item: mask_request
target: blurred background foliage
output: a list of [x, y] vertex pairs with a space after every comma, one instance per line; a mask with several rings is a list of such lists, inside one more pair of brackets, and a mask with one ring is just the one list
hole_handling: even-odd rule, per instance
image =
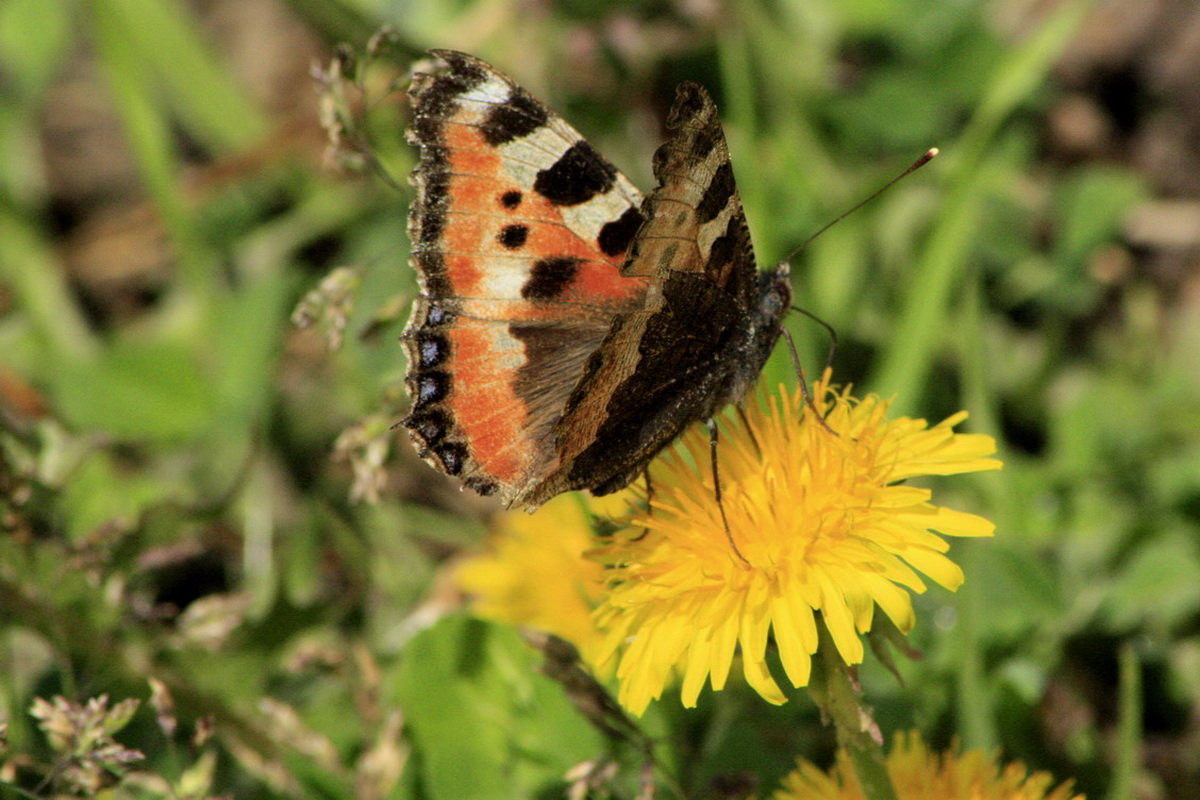
[[[870, 659], [861, 676], [885, 732], [917, 727], [938, 746], [957, 738], [1072, 778], [1092, 798], [1200, 797], [1200, 6], [1186, 0], [730, 0], [611, 2], [607, 0], [5, 0], [0, 6], [0, 724], [0, 781], [36, 795], [468, 798], [561, 797], [568, 769], [613, 749], [535, 669], [539, 659], [512, 631], [467, 617], [443, 567], [479, 545], [495, 508], [424, 467], [393, 425], [405, 408], [400, 330], [413, 289], [404, 222], [409, 195], [328, 156], [311, 69], [345, 41], [357, 52], [383, 22], [398, 35], [367, 76], [367, 132], [387, 171], [401, 179], [414, 160], [402, 139], [404, 71], [426, 46], [452, 47], [487, 57], [561, 112], [644, 188], [675, 83], [699, 79], [719, 99], [761, 265], [768, 265], [934, 144], [943, 157], [813, 242], [793, 263], [798, 301], [840, 332], [835, 375], [933, 420], [967, 407], [970, 428], [1000, 439], [1005, 471], [955, 483], [948, 503], [995, 519], [997, 538], [953, 545], [967, 585], [921, 597], [914, 642], [925, 658], [901, 665], [904, 687]], [[768, 794], [798, 754], [827, 764], [833, 741], [804, 694], [775, 709], [734, 687], [685, 712], [670, 698], [644, 720], [689, 798]], [[301, 331], [288, 320], [297, 303], [333, 269], [319, 326]], [[796, 314], [789, 322], [813, 371], [823, 362], [821, 331]], [[48, 718], [92, 732], [90, 750], [45, 736]], [[781, 351], [767, 368], [771, 380], [792, 380]]]

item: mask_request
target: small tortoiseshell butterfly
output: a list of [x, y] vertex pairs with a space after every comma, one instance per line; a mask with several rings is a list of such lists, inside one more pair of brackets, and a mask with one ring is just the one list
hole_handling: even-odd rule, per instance
[[409, 230], [421, 291], [404, 334], [412, 408], [404, 423], [427, 462], [481, 494], [497, 494], [505, 505], [538, 506], [561, 492], [586, 488], [599, 496], [625, 487], [687, 426], [744, 397], [776, 342], [791, 298], [787, 266], [759, 274], [716, 106], [701, 85], [681, 83], [667, 121], [672, 137], [655, 152], [652, 169], [659, 186], [646, 198], [574, 129], [505, 75], [482, 60], [460, 52], [435, 50], [436, 63], [414, 74], [409, 93], [414, 113], [408, 139], [420, 148]]

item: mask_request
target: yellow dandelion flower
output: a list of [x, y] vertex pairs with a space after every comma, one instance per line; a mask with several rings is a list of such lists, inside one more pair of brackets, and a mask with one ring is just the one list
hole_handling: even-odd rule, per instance
[[[1054, 787], [1052, 776], [1045, 772], [1030, 773], [1020, 762], [1002, 766], [982, 751], [957, 752], [957, 747], [941, 754], [931, 752], [916, 733], [897, 735], [886, 761], [887, 768], [899, 800], [1083, 800], [1083, 795], [1072, 794], [1070, 782]], [[840, 751], [836, 765], [828, 773], [801, 759], [796, 769], [785, 778], [770, 800], [863, 800], [864, 795], [850, 759]]]
[[556, 635], [573, 643], [589, 664], [600, 639], [592, 615], [604, 591], [602, 566], [582, 555], [593, 545], [590, 515], [582, 495], [561, 495], [545, 504], [534, 514], [515, 512], [501, 514], [487, 552], [467, 559], [454, 572], [457, 586], [472, 597], [471, 609], [478, 616], [510, 624], [527, 626]]
[[991, 437], [954, 433], [952, 427], [967, 417], [964, 411], [930, 428], [924, 420], [886, 418], [888, 403], [873, 394], [859, 401], [829, 384], [829, 373], [812, 389], [815, 401], [833, 434], [818, 422], [797, 390], [749, 404], [745, 418], [730, 411], [724, 417], [718, 455], [727, 531], [714, 492], [707, 434], [697, 428], [683, 437], [683, 450], [669, 451], [652, 470], [653, 508], [592, 555], [607, 566], [610, 590], [596, 616], [606, 634], [600, 653], [606, 664], [616, 660], [622, 705], [639, 715], [677, 673], [683, 676], [683, 704], [693, 707], [707, 679], [715, 691], [724, 687], [738, 646], [746, 681], [769, 702], [782, 703], [786, 699], [766, 665], [767, 642], [771, 632], [788, 679], [798, 688], [807, 684], [818, 639], [818, 611], [845, 663], [863, 661], [861, 634], [870, 629], [876, 604], [904, 632], [915, 622], [909, 593], [926, 591], [919, 572], [952, 591], [962, 583], [962, 571], [944, 555], [949, 547], [941, 536], [990, 536], [995, 526], [981, 517], [932, 505], [930, 490], [899, 484], [919, 475], [944, 475], [1000, 468]]

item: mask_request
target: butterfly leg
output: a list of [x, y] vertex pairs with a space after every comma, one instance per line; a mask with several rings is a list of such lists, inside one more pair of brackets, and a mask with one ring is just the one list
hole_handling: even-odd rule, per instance
[[[643, 475], [646, 487], [647, 516], [652, 515], [653, 486], [648, 465], [643, 471]], [[640, 534], [630, 541], [640, 541], [650, 533], [648, 527], [643, 526]]]
[[723, 499], [718, 464], [717, 454], [719, 442], [719, 431], [715, 420], [710, 417], [705, 419], [705, 424], [709, 432], [710, 442], [710, 460], [714, 486], [714, 494], [723, 524], [725, 534], [732, 550], [744, 563], [749, 564], [749, 562], [741, 552], [734, 541], [723, 504]]
[[816, 406], [813, 398], [808, 388], [808, 384], [791, 334], [784, 327], [782, 334], [787, 343], [789, 352], [800, 386], [805, 403], [812, 411], [816, 420], [826, 431], [835, 436], [840, 435], [827, 424], [824, 416]]
[[[789, 308], [808, 318], [822, 327], [826, 332], [829, 337], [829, 345], [824, 369], [827, 370], [832, 366], [838, 345], [838, 339], [836, 331], [830, 324], [813, 313], [794, 305]], [[788, 331], [784, 328], [781, 333], [788, 335]]]

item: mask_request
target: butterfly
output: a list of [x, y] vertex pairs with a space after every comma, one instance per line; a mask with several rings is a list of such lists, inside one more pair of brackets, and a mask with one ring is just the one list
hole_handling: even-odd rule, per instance
[[409, 93], [413, 116], [407, 139], [419, 149], [408, 228], [420, 290], [402, 338], [407, 352], [411, 410], [403, 422], [424, 460], [482, 495], [495, 494], [507, 506], [536, 507], [561, 492], [584, 489], [601, 496], [626, 486], [687, 427], [745, 396], [777, 341], [792, 297], [787, 265], [759, 274], [718, 111], [704, 87], [689, 81], [679, 86], [667, 119], [669, 138], [653, 155], [654, 191], [645, 196], [573, 128], [511, 79], [485, 61], [459, 51], [432, 50], [433, 60], [415, 68]]

